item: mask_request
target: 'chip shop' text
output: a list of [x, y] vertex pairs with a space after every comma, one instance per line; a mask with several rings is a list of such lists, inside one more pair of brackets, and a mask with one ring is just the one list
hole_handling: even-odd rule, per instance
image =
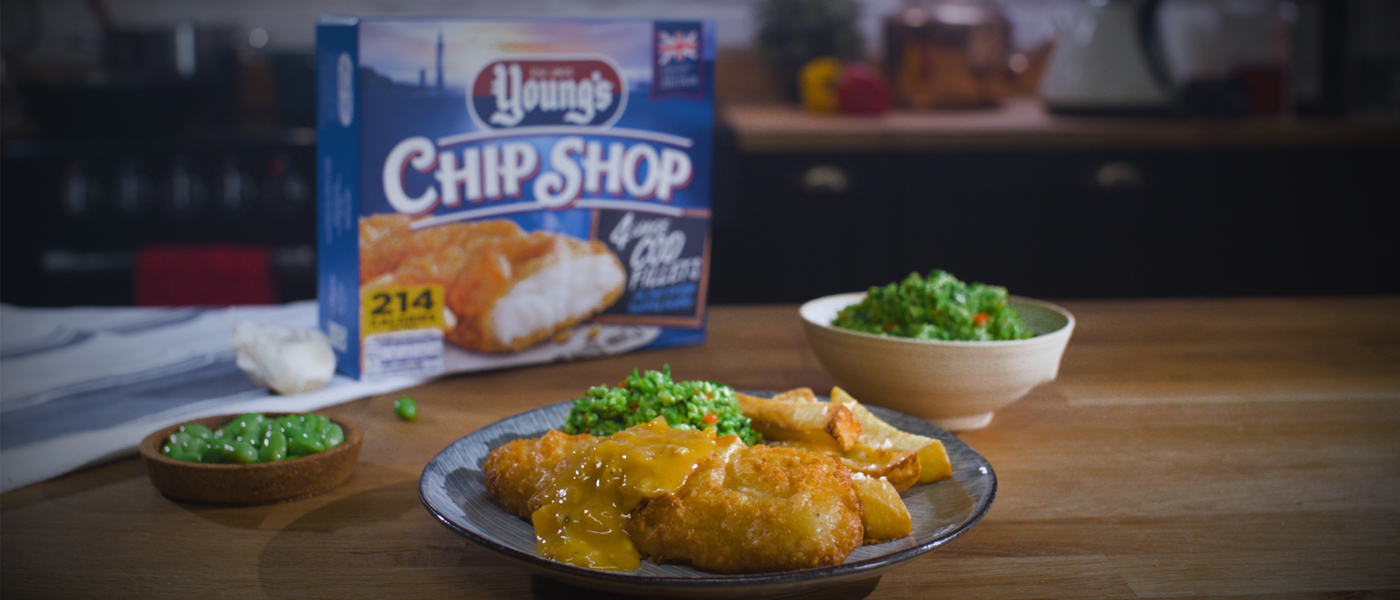
[[[414, 215], [426, 214], [437, 208], [521, 198], [529, 191], [536, 203], [547, 209], [565, 209], [584, 196], [602, 195], [671, 202], [676, 191], [685, 188], [693, 181], [694, 169], [690, 155], [682, 149], [662, 144], [626, 139], [588, 139], [580, 135], [558, 137], [544, 153], [531, 141], [515, 138], [460, 147], [440, 146], [427, 137], [417, 136], [399, 141], [386, 156], [383, 166], [383, 191], [389, 204], [397, 212]], [[413, 172], [432, 176], [415, 178], [416, 185], [408, 181]]]

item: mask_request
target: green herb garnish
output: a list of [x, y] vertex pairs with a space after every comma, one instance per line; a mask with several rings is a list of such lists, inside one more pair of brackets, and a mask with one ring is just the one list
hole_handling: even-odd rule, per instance
[[928, 340], [973, 341], [990, 341], [1024, 339], [1035, 335], [1020, 319], [1016, 311], [1009, 304], [1006, 288], [978, 283], [966, 284], [943, 270], [932, 270], [926, 279], [913, 272], [904, 281], [871, 288], [863, 301], [840, 310], [831, 325], [862, 332]]
[[582, 397], [574, 399], [563, 430], [570, 434], [589, 433], [596, 436], [606, 436], [662, 416], [670, 427], [677, 429], [713, 430], [718, 436], [735, 435], [749, 445], [760, 443], [763, 438], [750, 427], [750, 419], [740, 412], [734, 390], [728, 386], [706, 381], [672, 381], [669, 365], [661, 371], [635, 371], [617, 386], [595, 385]]

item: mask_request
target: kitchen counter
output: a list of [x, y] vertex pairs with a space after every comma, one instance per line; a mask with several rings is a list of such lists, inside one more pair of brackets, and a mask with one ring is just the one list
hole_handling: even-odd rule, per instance
[[[1271, 598], [1370, 597], [1368, 592], [1400, 589], [1400, 316], [1400, 296], [1301, 299], [1133, 300], [1063, 302], [1079, 320], [1058, 379], [999, 412], [990, 427], [958, 436], [989, 459], [999, 479], [999, 494], [985, 519], [959, 538], [868, 583], [825, 590], [821, 597], [922, 598], [996, 597], [1159, 598], [1189, 595]], [[633, 369], [671, 365], [677, 378], [715, 380], [748, 389], [829, 388], [834, 383], [807, 349], [794, 305], [714, 306], [707, 344], [583, 362], [447, 377], [398, 393], [365, 398], [322, 411], [361, 424], [366, 438], [356, 472], [344, 486], [324, 496], [271, 506], [223, 509], [175, 503], [157, 493], [134, 456], [0, 495], [1, 596], [8, 598], [442, 598], [594, 597], [591, 593], [541, 579], [452, 533], [426, 512], [418, 497], [418, 477], [427, 460], [459, 437], [515, 413], [572, 398], [593, 384], [614, 382]], [[417, 422], [397, 421], [390, 405], [399, 396], [412, 396], [421, 408]]]
[[[811, 114], [791, 105], [732, 102], [721, 104], [714, 204], [711, 298], [716, 303], [789, 303], [896, 279], [937, 266], [968, 280], [994, 281], [1028, 296], [1054, 298], [1254, 297], [1400, 293], [1400, 279], [1371, 265], [1400, 261], [1400, 240], [1384, 226], [1400, 219], [1400, 207], [1379, 199], [1399, 196], [1400, 122], [1291, 118], [1208, 119], [1069, 117], [1050, 114], [1034, 99], [1016, 98], [993, 110], [897, 111], [873, 117]], [[1327, 273], [1327, 278], [1299, 277], [1299, 273]]]
[[1127, 147], [1150, 148], [1267, 146], [1272, 147], [1337, 147], [1400, 144], [1400, 124], [1388, 121], [1282, 118], [1193, 119], [1173, 118], [1069, 117], [1050, 114], [1036, 99], [1016, 97], [992, 109], [918, 111], [899, 109], [879, 116], [825, 115], [806, 112], [793, 105], [732, 103], [720, 107], [719, 119], [733, 131], [737, 148], [743, 152], [898, 151], [953, 149], [1016, 149], [1102, 147]]

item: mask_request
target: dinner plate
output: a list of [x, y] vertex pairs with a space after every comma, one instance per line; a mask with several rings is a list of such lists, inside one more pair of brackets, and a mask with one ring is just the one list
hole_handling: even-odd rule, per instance
[[976, 524], [990, 508], [998, 487], [992, 467], [979, 453], [949, 433], [919, 419], [873, 405], [866, 408], [900, 430], [942, 440], [953, 464], [953, 478], [914, 486], [901, 493], [911, 515], [913, 534], [887, 543], [862, 546], [850, 554], [843, 564], [802, 570], [751, 574], [716, 574], [681, 565], [644, 563], [636, 570], [606, 571], [574, 566], [535, 555], [536, 538], [531, 524], [503, 508], [486, 490], [482, 465], [491, 450], [514, 439], [538, 437], [550, 429], [562, 428], [572, 403], [564, 402], [526, 412], [491, 424], [450, 444], [427, 464], [420, 478], [419, 493], [426, 508], [449, 529], [543, 577], [586, 588], [613, 593], [655, 596], [702, 598], [746, 598], [789, 595], [874, 578], [903, 563], [946, 544]]

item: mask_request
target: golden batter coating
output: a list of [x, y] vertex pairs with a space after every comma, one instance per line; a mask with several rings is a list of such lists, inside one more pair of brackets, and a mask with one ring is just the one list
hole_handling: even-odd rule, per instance
[[721, 573], [763, 572], [817, 567], [838, 564], [863, 543], [862, 506], [851, 483], [851, 473], [833, 457], [793, 448], [778, 448], [761, 445], [746, 448], [740, 443], [718, 451], [700, 465], [678, 492], [647, 501], [632, 516], [627, 528], [636, 547], [653, 562], [689, 563], [699, 569]]
[[[372, 215], [361, 220], [361, 284], [367, 288], [395, 285], [442, 284], [449, 313], [446, 339], [468, 350], [495, 353], [519, 351], [549, 339], [610, 306], [622, 294], [624, 273], [621, 263], [602, 242], [580, 240], [566, 235], [540, 231], [527, 233], [515, 222], [503, 219], [448, 224], [413, 231], [404, 215]], [[551, 284], [534, 286], [536, 293], [511, 299], [512, 306], [504, 301], [519, 284], [550, 269], [578, 269], [572, 277], [559, 275], [567, 271], [554, 270]], [[611, 286], [587, 306], [572, 306], [569, 297], [584, 297], [598, 285], [600, 276], [611, 280]], [[500, 331], [501, 323], [513, 327], [513, 331]], [[530, 320], [533, 325], [519, 325], [522, 319]]]
[[408, 216], [396, 214], [392, 215], [384, 214], [361, 219], [359, 235], [361, 282], [366, 283], [394, 270], [402, 260], [408, 246], [407, 241], [411, 233]]
[[[906, 534], [890, 515], [875, 513], [877, 523], [867, 524], [862, 497], [878, 498], [858, 487], [851, 472], [835, 457], [796, 448], [745, 445], [736, 436], [721, 437], [713, 452], [698, 460], [683, 484], [673, 492], [644, 500], [625, 518], [625, 531], [635, 549], [653, 562], [689, 564], [702, 570], [720, 573], [772, 572], [841, 564], [850, 553], [867, 541], [885, 540]], [[584, 452], [604, 439], [585, 434], [569, 435], [553, 429], [539, 438], [514, 440], [491, 451], [483, 465], [487, 490], [511, 512], [530, 521], [564, 483], [571, 453]], [[878, 492], [892, 494], [898, 509], [904, 508], [892, 486], [882, 480], [868, 480], [883, 486]]]
[[569, 435], [557, 430], [551, 430], [541, 437], [529, 439], [517, 439], [502, 445], [491, 451], [483, 465], [487, 490], [510, 511], [528, 520], [533, 512], [540, 507], [541, 492], [549, 488], [554, 482], [555, 468], [574, 447], [583, 444], [592, 444], [598, 439], [588, 434]]

